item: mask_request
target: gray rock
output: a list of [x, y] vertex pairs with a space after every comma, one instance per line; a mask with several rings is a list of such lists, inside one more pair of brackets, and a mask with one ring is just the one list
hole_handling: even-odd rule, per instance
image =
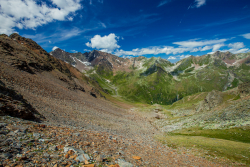
[[9, 136], [13, 136], [17, 134], [13, 131], [12, 131], [8, 133]]
[[41, 142], [45, 142], [48, 141], [49, 142], [55, 140], [53, 139], [40, 139], [37, 141]]
[[51, 156], [47, 153], [44, 153], [43, 156], [45, 158], [49, 158]]
[[0, 128], [2, 128], [8, 125], [5, 123], [0, 123]]
[[73, 135], [78, 137], [79, 135], [80, 137], [80, 133], [73, 133]]
[[97, 156], [96, 161], [99, 162], [103, 162], [104, 157], [105, 159], [104, 155], [101, 154]]
[[90, 158], [88, 155], [89, 154], [81, 154], [77, 157], [76, 158], [75, 160], [77, 161], [84, 162], [86, 160], [88, 160], [89, 162]]
[[49, 149], [51, 151], [57, 151], [58, 150], [57, 146], [50, 146]]
[[5, 131], [4, 131], [0, 131], [0, 134], [4, 134], [5, 135], [9, 133]]
[[60, 156], [56, 154], [53, 154], [49, 156], [52, 158], [57, 159], [61, 158], [60, 157]]
[[118, 159], [118, 165], [121, 167], [133, 167], [133, 164], [132, 164], [121, 159]]
[[85, 154], [85, 152], [83, 150], [77, 149], [73, 147], [64, 147], [64, 152], [65, 154], [69, 151], [71, 150], [78, 154]]
[[16, 156], [17, 158], [21, 158], [22, 156], [22, 154], [17, 154]]
[[19, 130], [20, 129], [16, 130], [15, 129], [14, 133], [22, 132]]
[[4, 159], [8, 159], [12, 157], [12, 154], [8, 153], [2, 153], [1, 155], [0, 153], [0, 158]]
[[33, 133], [33, 137], [36, 139], [39, 139], [41, 136], [41, 134], [39, 133]]

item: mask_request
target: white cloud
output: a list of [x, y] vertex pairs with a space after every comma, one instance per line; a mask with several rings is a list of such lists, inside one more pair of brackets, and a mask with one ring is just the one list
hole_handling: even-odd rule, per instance
[[[219, 47], [219, 44], [218, 47], [216, 46], [214, 47], [217, 47], [218, 49], [213, 49], [213, 52], [209, 52], [208, 54], [212, 54], [216, 52], [217, 50], [218, 52], [218, 50], [221, 52], [226, 52], [228, 51], [234, 54], [243, 53], [249, 52], [250, 50], [249, 48], [244, 48], [245, 46], [243, 42], [234, 42], [236, 43], [231, 43], [227, 45], [230, 49], [219, 50]], [[224, 44], [223, 46], [225, 46]]]
[[116, 49], [120, 48], [120, 47], [117, 43], [117, 39], [118, 41], [119, 37], [112, 33], [107, 36], [100, 37], [102, 36], [98, 35], [95, 35], [90, 41], [92, 42], [88, 42], [87, 41], [86, 46], [93, 48], [102, 49], [102, 51], [112, 52], [113, 51]]
[[138, 49], [134, 49], [131, 51], [125, 51], [121, 49], [122, 50], [116, 50], [115, 54], [119, 56], [124, 55], [129, 55], [138, 56], [151, 54], [155, 55], [164, 53], [164, 54], [168, 55], [169, 54], [175, 54], [182, 53], [188, 51], [190, 51], [190, 48], [175, 48], [171, 46], [163, 46], [165, 47], [153, 46], [155, 47], [143, 48], [140, 49], [136, 48]]
[[190, 55], [182, 55], [178, 56], [180, 59], [182, 59], [192, 56]]
[[238, 42], [234, 43], [230, 43], [228, 46], [233, 49], [240, 49], [245, 47], [244, 43], [242, 42]]
[[247, 39], [250, 39], [250, 33], [245, 34], [241, 35], [242, 36]]
[[39, 26], [50, 23], [55, 20], [59, 20], [61, 21], [68, 20], [72, 21], [74, 17], [67, 17], [81, 8], [80, 0], [52, 0], [52, 3], [48, 5], [43, 1], [38, 4], [36, 0], [0, 0], [0, 23], [1, 21], [0, 28], [0, 33], [4, 33], [9, 34], [13, 32], [15, 27], [22, 29], [22, 28], [29, 29], [34, 29]]
[[159, 47], [161, 46], [156, 46], [145, 48], [140, 48], [142, 49], [137, 48], [132, 50], [132, 51], [117, 50], [116, 49], [115, 54], [119, 56], [126, 55], [131, 55], [136, 56], [152, 54], [154, 55], [161, 54], [167, 54], [165, 55], [174, 54], [180, 54], [186, 52], [195, 52], [208, 50], [213, 49], [213, 51], [215, 51], [221, 48], [225, 44], [221, 42], [227, 41], [227, 39], [218, 39], [214, 40], [200, 40], [202, 41], [192, 40], [176, 42], [172, 43], [178, 45], [178, 47], [169, 46], [165, 46]]
[[222, 44], [216, 44], [214, 45], [213, 46], [213, 51], [212, 49], [213, 52], [217, 51], [222, 47], [226, 45]]
[[197, 47], [199, 47], [209, 45], [221, 43], [227, 41], [227, 39], [220, 39], [216, 40], [208, 40], [198, 41], [194, 40], [184, 41], [176, 42], [172, 43], [175, 44], [179, 45], [183, 47], [194, 47], [192, 48]]
[[108, 49], [101, 49], [100, 51], [108, 53], [112, 53], [112, 51]]
[[52, 49], [53, 52], [55, 50], [60, 47], [54, 46]]
[[202, 49], [200, 48], [195, 48], [189, 52], [197, 52]]
[[234, 43], [231, 43], [227, 46], [231, 48], [232, 49], [227, 50], [230, 52], [236, 54], [240, 53], [244, 53], [250, 51], [248, 48], [244, 48], [245, 46], [243, 42], [238, 42]]
[[165, 0], [161, 1], [157, 7], [163, 6], [164, 5], [172, 1], [170, 0]]
[[207, 46], [203, 47], [200, 51], [204, 51], [209, 50], [213, 48], [212, 46]]
[[250, 49], [246, 48], [242, 49], [236, 50], [231, 49], [229, 51], [232, 53], [236, 54], [241, 53], [245, 53], [250, 51]]
[[90, 52], [92, 50], [84, 49], [85, 52]]
[[61, 37], [58, 39], [62, 40], [66, 40], [72, 37], [77, 36], [81, 33], [85, 31], [83, 31], [77, 28], [74, 28], [70, 30], [62, 30], [58, 35]]
[[108, 27], [102, 22], [100, 22], [100, 25], [104, 28]]
[[169, 56], [168, 60], [182, 59], [190, 57], [192, 55], [179, 55], [175, 56]]
[[207, 0], [195, 0], [195, 5], [193, 7], [199, 8], [200, 7], [204, 5], [205, 5], [206, 1]]
[[168, 59], [169, 60], [175, 60], [177, 58], [173, 56], [169, 56]]

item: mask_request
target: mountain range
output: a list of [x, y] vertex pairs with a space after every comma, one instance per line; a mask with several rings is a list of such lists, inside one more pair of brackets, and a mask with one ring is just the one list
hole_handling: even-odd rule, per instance
[[223, 91], [237, 87], [240, 83], [249, 82], [250, 80], [250, 53], [233, 54], [229, 52], [218, 52], [201, 56], [191, 56], [174, 63], [172, 63], [165, 59], [158, 57], [147, 58], [142, 56], [128, 59], [129, 58], [123, 58], [107, 53], [95, 50], [84, 53], [68, 53], [58, 48], [50, 53], [51, 55], [68, 63], [75, 67], [86, 75], [97, 81], [102, 88], [108, 93], [112, 95], [119, 95], [128, 100], [134, 102], [142, 102], [150, 104], [158, 103], [159, 104], [170, 104], [186, 96], [200, 92], [208, 92], [214, 90]]

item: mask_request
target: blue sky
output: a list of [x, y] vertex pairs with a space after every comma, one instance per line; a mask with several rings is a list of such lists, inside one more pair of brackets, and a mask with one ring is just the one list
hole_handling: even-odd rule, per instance
[[81, 52], [90, 51], [95, 49], [108, 52], [120, 56], [132, 56], [161, 57], [167, 59], [172, 62], [175, 62], [190, 55], [198, 56], [217, 51], [229, 51], [233, 53], [237, 53], [250, 52], [250, 0], [155, 0], [62, 0], [0, 0], [0, 33], [10, 34], [17, 31], [20, 35], [33, 39], [49, 52], [54, 48], [58, 47], [69, 52]]

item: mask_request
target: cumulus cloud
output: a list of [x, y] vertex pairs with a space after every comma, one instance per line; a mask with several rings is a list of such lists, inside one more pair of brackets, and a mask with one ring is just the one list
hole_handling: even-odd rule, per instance
[[230, 52], [235, 54], [240, 53], [244, 53], [250, 51], [248, 48], [244, 48], [245, 46], [243, 42], [238, 42], [234, 43], [231, 43], [227, 46], [231, 48], [232, 49], [227, 50]]
[[14, 32], [14, 28], [16, 27], [20, 29], [34, 29], [39, 26], [50, 23], [55, 20], [63, 21], [67, 20], [72, 21], [73, 19], [72, 15], [81, 8], [80, 0], [51, 0], [51, 4], [47, 5], [45, 1], [39, 3], [35, 0], [1, 0], [0, 3], [0, 33], [10, 34], [10, 33]]
[[242, 36], [247, 39], [250, 39], [250, 33], [245, 34], [241, 35]]
[[52, 49], [53, 52], [55, 50], [60, 47], [54, 46]]
[[109, 53], [115, 50], [116, 49], [120, 48], [121, 47], [117, 44], [117, 40], [120, 38], [117, 36], [113, 33], [112, 33], [107, 36], [106, 35], [102, 37], [99, 35], [95, 35], [90, 41], [92, 42], [87, 42], [86, 45], [87, 46], [92, 48], [101, 49], [101, 51], [109, 52]]
[[206, 1], [207, 0], [195, 0], [195, 5], [194, 3], [193, 8], [198, 8], [204, 5], [205, 5]]
[[231, 48], [236, 49], [240, 49], [245, 47], [244, 43], [242, 42], [237, 42], [235, 43], [230, 43], [228, 46]]

